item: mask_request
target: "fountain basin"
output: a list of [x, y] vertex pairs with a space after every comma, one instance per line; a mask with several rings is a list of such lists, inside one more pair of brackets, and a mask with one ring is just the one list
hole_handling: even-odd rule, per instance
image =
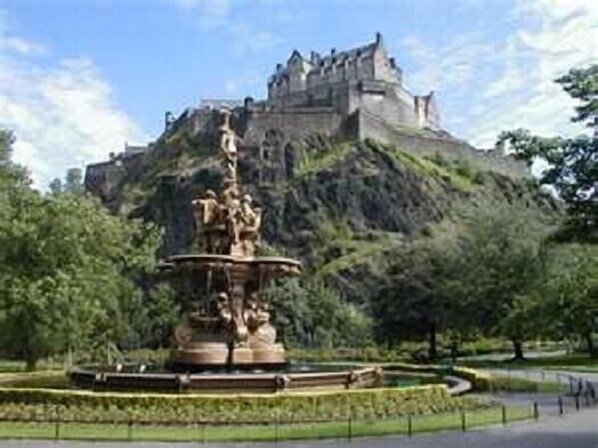
[[247, 372], [182, 373], [166, 372], [145, 372], [108, 369], [101, 366], [91, 365], [75, 367], [68, 372], [70, 383], [76, 387], [100, 391], [113, 390], [137, 390], [175, 392], [212, 392], [216, 393], [235, 392], [260, 392], [269, 393], [288, 390], [323, 389], [347, 389], [368, 387], [382, 380], [383, 372], [380, 367], [347, 367], [343, 369], [327, 371], [295, 371], [291, 369], [268, 372], [259, 371]]

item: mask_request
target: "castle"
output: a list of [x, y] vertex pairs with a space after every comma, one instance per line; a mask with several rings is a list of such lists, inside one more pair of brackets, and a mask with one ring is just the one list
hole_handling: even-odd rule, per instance
[[[220, 111], [227, 108], [232, 114], [232, 123], [244, 149], [255, 149], [263, 165], [284, 164], [289, 157], [289, 142], [316, 134], [337, 138], [363, 139], [368, 138], [399, 144], [403, 149], [430, 156], [440, 153], [448, 159], [466, 159], [483, 169], [499, 171], [509, 175], [523, 176], [527, 174], [522, 164], [518, 164], [512, 159], [477, 150], [462, 140], [457, 139], [441, 128], [434, 92], [420, 96], [411, 94], [403, 84], [402, 71], [387, 51], [381, 34], [377, 33], [374, 42], [350, 50], [337, 52], [334, 48], [325, 56], [312, 51], [308, 59], [296, 50], [292, 52], [285, 65], [279, 64], [267, 81], [267, 98], [263, 100], [246, 99], [203, 99], [197, 108], [188, 108], [177, 118], [170, 112], [165, 113], [165, 130], [158, 140], [164, 140], [182, 131], [193, 137], [203, 137], [212, 142], [220, 124]], [[112, 156], [110, 161], [87, 166], [86, 184], [89, 189], [103, 195], [126, 171], [128, 166], [134, 165], [142, 153], [137, 150], [130, 154], [126, 152]]]
[[285, 109], [297, 107], [332, 107], [345, 117], [359, 110], [365, 110], [392, 123], [413, 127], [439, 129], [439, 115], [436, 105], [433, 92], [424, 96], [414, 96], [403, 86], [401, 69], [396, 65], [395, 59], [388, 56], [381, 34], [377, 33], [373, 43], [346, 51], [338, 52], [333, 48], [327, 56], [322, 56], [313, 50], [307, 60], [297, 50], [293, 51], [285, 66], [278, 64], [275, 73], [268, 79], [268, 97], [266, 104], [274, 109]]

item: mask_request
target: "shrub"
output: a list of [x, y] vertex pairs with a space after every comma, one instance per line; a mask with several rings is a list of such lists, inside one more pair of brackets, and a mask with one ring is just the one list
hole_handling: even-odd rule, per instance
[[474, 407], [478, 403], [467, 399], [450, 397], [445, 385], [427, 385], [401, 389], [370, 389], [317, 392], [297, 392], [278, 394], [199, 395], [195, 394], [98, 393], [84, 391], [0, 388], [0, 419], [29, 419], [33, 416], [38, 420], [51, 419], [57, 416], [66, 421], [127, 421], [132, 419], [137, 422], [154, 423], [235, 422], [271, 422], [277, 417], [286, 422], [297, 421], [346, 419], [351, 415], [357, 418], [376, 418], [399, 415], [449, 411], [462, 407]]

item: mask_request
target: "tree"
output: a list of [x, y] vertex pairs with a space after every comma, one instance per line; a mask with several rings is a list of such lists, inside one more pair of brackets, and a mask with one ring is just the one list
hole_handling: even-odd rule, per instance
[[537, 310], [534, 300], [537, 290], [545, 278], [546, 254], [546, 241], [554, 225], [539, 210], [513, 204], [503, 204], [474, 209], [470, 209], [463, 219], [462, 232], [459, 236], [462, 265], [461, 279], [473, 300], [470, 316], [477, 320], [480, 330], [491, 335], [500, 335], [512, 341], [516, 359], [523, 358], [522, 342], [537, 333], [538, 327], [534, 324]]
[[83, 183], [83, 176], [81, 168], [71, 168], [67, 170], [63, 190], [68, 193], [80, 195], [84, 193], [85, 189]]
[[63, 187], [62, 182], [60, 178], [54, 178], [50, 183], [48, 187], [49, 187], [51, 193], [55, 195], [61, 194], [63, 191]]
[[596, 355], [592, 334], [598, 330], [598, 248], [594, 245], [568, 244], [556, 246], [552, 249], [553, 254], [549, 271], [548, 281], [543, 285], [542, 294], [547, 299], [545, 305], [545, 315], [549, 317], [546, 323], [555, 335], [559, 337], [577, 335], [585, 341], [590, 356]]
[[537, 330], [534, 319], [537, 308], [532, 298], [543, 277], [545, 259], [544, 241], [550, 229], [543, 221], [539, 211], [518, 205], [494, 204], [480, 207], [467, 207], [455, 223], [441, 223], [434, 228], [430, 237], [423, 237], [400, 250], [389, 272], [388, 281], [381, 289], [373, 305], [377, 323], [377, 340], [389, 339], [393, 342], [408, 339], [428, 339], [428, 357], [433, 360], [437, 356], [436, 337], [438, 332], [449, 333], [455, 340], [464, 339], [475, 333], [504, 336], [512, 340], [517, 358], [523, 357], [522, 342]]
[[554, 187], [567, 206], [569, 220], [562, 232], [563, 236], [575, 239], [596, 238], [596, 228], [598, 221], [598, 192], [596, 188], [596, 179], [598, 179], [598, 64], [585, 69], [573, 69], [567, 74], [556, 80], [571, 96], [579, 101], [573, 121], [584, 123], [594, 131], [592, 136], [581, 136], [573, 138], [554, 137], [550, 138], [533, 135], [527, 130], [504, 131], [498, 136], [497, 146], [503, 147], [507, 142], [517, 158], [525, 160], [530, 164], [537, 159], [543, 160], [548, 166], [539, 179], [540, 184], [550, 185]]
[[400, 249], [395, 256], [395, 261], [389, 269], [387, 280], [380, 288], [373, 303], [373, 311], [377, 321], [376, 334], [378, 342], [385, 342], [391, 346], [398, 342], [410, 339], [428, 339], [428, 359], [437, 358], [437, 333], [443, 331], [452, 331], [455, 336], [468, 334], [471, 322], [464, 319], [463, 309], [467, 301], [468, 295], [460, 281], [461, 274], [458, 242], [453, 225], [439, 225], [432, 233], [432, 237], [424, 237], [413, 243]]
[[263, 292], [264, 296], [272, 305], [274, 323], [281, 341], [288, 346], [317, 347], [361, 347], [370, 345], [372, 341], [371, 335], [372, 325], [371, 319], [358, 307], [342, 300], [336, 292], [317, 280], [308, 280], [302, 283], [295, 279], [275, 284]]
[[41, 196], [38, 192], [24, 188], [9, 196], [4, 209], [8, 219], [0, 222], [0, 313], [2, 332], [2, 346], [26, 359], [28, 368], [34, 368], [38, 359], [49, 354], [86, 350], [99, 340], [105, 345], [116, 344], [127, 335], [130, 327], [126, 311], [132, 302], [139, 300], [141, 293], [135, 283], [137, 278], [152, 269], [161, 234], [155, 227], [111, 215], [96, 201], [76, 195]]

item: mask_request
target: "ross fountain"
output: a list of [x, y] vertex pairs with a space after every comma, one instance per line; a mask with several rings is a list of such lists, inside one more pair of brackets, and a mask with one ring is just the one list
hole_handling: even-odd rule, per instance
[[230, 125], [230, 115], [226, 110], [223, 114], [223, 124], [219, 127], [220, 141], [219, 151], [223, 161], [224, 175], [223, 188], [219, 196], [210, 189], [203, 196], [192, 201], [199, 243], [206, 253], [198, 255], [180, 255], [168, 257], [159, 267], [183, 283], [188, 291], [183, 318], [175, 330], [176, 347], [171, 351], [170, 364], [174, 370], [192, 371], [216, 367], [238, 368], [251, 367], [279, 367], [286, 363], [284, 347], [276, 342], [276, 332], [270, 321], [268, 306], [261, 297], [260, 292], [273, 278], [301, 275], [301, 264], [296, 260], [278, 257], [256, 257], [255, 252], [258, 239], [262, 212], [249, 195], [241, 195], [237, 179], [237, 159], [236, 136]]
[[171, 349], [166, 370], [142, 369], [138, 366], [81, 366], [73, 368], [68, 375], [75, 386], [97, 390], [116, 389], [146, 390], [271, 391], [302, 388], [343, 388], [362, 387], [382, 379], [382, 369], [371, 367], [341, 366], [302, 366], [298, 369], [288, 365], [283, 345], [276, 342], [276, 331], [270, 320], [269, 309], [260, 292], [275, 278], [301, 275], [301, 264], [297, 260], [280, 257], [261, 257], [256, 255], [262, 212], [249, 195], [241, 195], [237, 177], [237, 158], [236, 135], [230, 125], [230, 112], [222, 111], [222, 124], [219, 128], [219, 150], [224, 171], [222, 190], [218, 196], [212, 189], [192, 202], [199, 245], [204, 249], [204, 253], [169, 256], [159, 264], [160, 272], [174, 284], [184, 306], [180, 321], [174, 330], [175, 347]]

